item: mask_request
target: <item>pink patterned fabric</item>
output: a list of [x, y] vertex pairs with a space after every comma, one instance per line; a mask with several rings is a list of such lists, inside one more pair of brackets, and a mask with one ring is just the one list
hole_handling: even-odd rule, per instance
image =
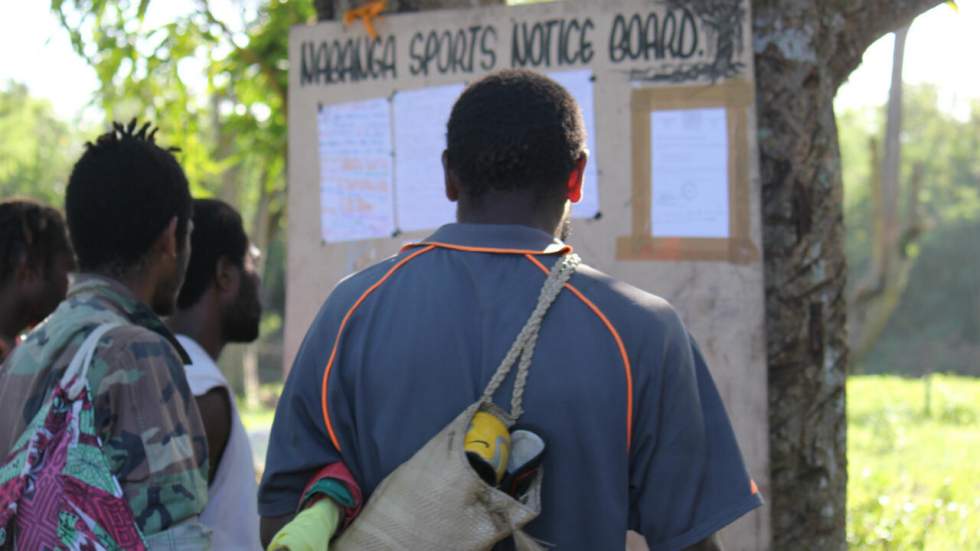
[[0, 467], [0, 547], [10, 536], [9, 530], [13, 528], [16, 548], [22, 550], [59, 549], [95, 550], [106, 549], [145, 550], [145, 546], [128, 505], [116, 480], [110, 473], [94, 430], [92, 405], [87, 390], [74, 401], [67, 400], [65, 388], [58, 385], [49, 403], [41, 409], [14, 450]]

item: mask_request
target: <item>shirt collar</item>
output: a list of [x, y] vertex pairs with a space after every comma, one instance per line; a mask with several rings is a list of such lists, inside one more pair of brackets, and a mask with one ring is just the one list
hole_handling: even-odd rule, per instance
[[217, 367], [214, 361], [198, 342], [189, 336], [182, 334], [175, 334], [176, 338], [186, 351], [191, 360], [187, 365], [203, 366], [210, 365]]
[[453, 223], [443, 226], [423, 242], [407, 244], [405, 249], [433, 245], [439, 247], [466, 251], [509, 254], [528, 254], [539, 255], [566, 254], [572, 251], [572, 247], [543, 231], [526, 226], [516, 225], [470, 224]]
[[118, 281], [104, 276], [87, 273], [74, 275], [67, 294], [68, 299], [89, 295], [123, 316], [132, 323], [152, 331], [165, 338], [176, 350], [185, 366], [191, 363], [189, 355], [173, 334], [160, 318], [154, 313], [150, 307], [135, 297], [131, 290]]

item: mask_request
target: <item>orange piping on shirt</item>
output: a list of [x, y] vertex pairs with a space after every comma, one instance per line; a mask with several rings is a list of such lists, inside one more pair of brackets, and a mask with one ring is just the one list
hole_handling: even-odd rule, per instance
[[574, 250], [570, 245], [565, 244], [560, 248], [553, 251], [540, 251], [525, 249], [517, 249], [482, 247], [466, 246], [437, 242], [428, 241], [417, 243], [409, 244], [401, 249], [402, 252], [415, 247], [426, 246], [443, 248], [453, 250], [469, 252], [491, 253], [504, 254], [539, 255], [568, 254]]
[[[565, 287], [587, 306], [603, 323], [611, 334], [619, 350], [624, 366], [627, 389], [627, 452], [631, 446], [632, 435], [633, 395], [633, 384], [631, 370], [631, 364], [624, 344], [618, 332], [610, 321], [596, 305], [570, 283], [566, 283]], [[550, 272], [538, 259], [529, 254], [527, 258], [546, 274]]]
[[409, 255], [398, 262], [391, 268], [376, 282], [363, 293], [347, 312], [341, 322], [325, 370], [322, 381], [321, 402], [322, 415], [330, 438], [336, 450], [340, 453], [341, 447], [330, 419], [327, 399], [328, 393], [328, 384], [329, 376], [335, 361], [340, 341], [344, 330], [349, 320], [365, 299], [382, 285], [393, 274], [411, 260], [434, 249], [436, 245], [429, 245]]

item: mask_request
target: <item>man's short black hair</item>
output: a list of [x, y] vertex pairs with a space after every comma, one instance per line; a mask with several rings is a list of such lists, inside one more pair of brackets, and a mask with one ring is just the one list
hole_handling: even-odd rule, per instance
[[20, 262], [25, 261], [49, 273], [57, 255], [63, 253], [72, 254], [64, 220], [59, 212], [53, 208], [28, 199], [12, 199], [0, 202], [0, 284], [6, 283], [14, 275]]
[[137, 266], [173, 217], [177, 217], [178, 248], [183, 246], [192, 210], [192, 202], [187, 179], [171, 149], [161, 147], [154, 142], [155, 131], [148, 122], [137, 129], [135, 118], [128, 126], [114, 122], [112, 130], [98, 137], [94, 143], [87, 143], [85, 151], [73, 168], [66, 191], [65, 206], [68, 226], [81, 270], [117, 274], [124, 273]]
[[507, 190], [533, 189], [537, 198], [560, 194], [576, 162], [585, 150], [586, 134], [581, 112], [573, 97], [561, 85], [542, 75], [526, 70], [505, 70], [491, 74], [472, 84], [464, 91], [453, 107], [447, 127], [447, 164], [456, 176], [465, 194], [476, 199], [490, 190]]
[[219, 259], [224, 257], [243, 268], [249, 245], [249, 241], [243, 226], [242, 218], [235, 209], [223, 201], [212, 199], [195, 199], [193, 216], [194, 228], [191, 238], [191, 255], [183, 286], [178, 297], [178, 308], [183, 309], [191, 307], [197, 303], [211, 284]]

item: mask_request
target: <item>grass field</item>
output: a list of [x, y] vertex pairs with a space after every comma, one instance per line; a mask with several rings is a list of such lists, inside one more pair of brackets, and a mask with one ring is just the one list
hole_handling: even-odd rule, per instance
[[[888, 376], [854, 376], [848, 380], [848, 453], [849, 457], [848, 542], [852, 549], [883, 551], [916, 550], [940, 551], [980, 550], [980, 379], [935, 375], [925, 379], [906, 379]], [[243, 422], [250, 431], [267, 431], [272, 422], [273, 411], [267, 407], [252, 409], [242, 407]], [[278, 389], [263, 389], [270, 393]]]
[[980, 550], [980, 379], [935, 375], [924, 379], [905, 379], [888, 376], [859, 376], [850, 378], [848, 384], [848, 454], [849, 458], [848, 541], [852, 549], [885, 550]]

